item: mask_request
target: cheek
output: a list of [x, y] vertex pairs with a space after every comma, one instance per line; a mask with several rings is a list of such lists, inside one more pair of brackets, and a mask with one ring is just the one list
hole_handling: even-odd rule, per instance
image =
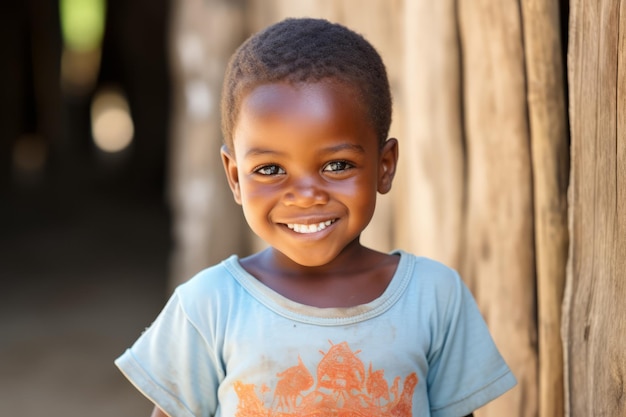
[[246, 221], [252, 230], [258, 234], [263, 224], [268, 217], [269, 208], [268, 203], [268, 197], [266, 193], [261, 192], [260, 187], [242, 183], [241, 186], [241, 204]]
[[242, 201], [255, 202], [258, 204], [262, 204], [263, 201], [271, 200], [276, 192], [271, 185], [264, 184], [250, 180], [243, 176], [241, 180], [240, 186], [242, 197]]
[[262, 184], [252, 181], [247, 181], [243, 179], [240, 184], [241, 194], [241, 204], [243, 208], [244, 214], [249, 223], [257, 223], [259, 218], [266, 219], [280, 198], [276, 188], [270, 185]]
[[341, 187], [341, 192], [347, 200], [351, 202], [352, 210], [352, 215], [358, 215], [362, 217], [372, 218], [376, 202], [377, 194], [377, 185], [374, 177], [372, 176], [358, 178], [351, 184], [345, 184], [345, 186]]

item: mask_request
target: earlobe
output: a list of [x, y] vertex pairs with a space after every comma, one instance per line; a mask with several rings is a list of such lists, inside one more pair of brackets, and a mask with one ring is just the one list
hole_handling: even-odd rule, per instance
[[236, 203], [241, 204], [241, 197], [239, 180], [238, 175], [238, 170], [236, 162], [234, 157], [229, 150], [224, 144], [220, 151], [225, 172], [229, 185], [233, 194], [234, 199]]
[[378, 191], [379, 193], [384, 194], [388, 193], [391, 189], [392, 184], [396, 171], [398, 160], [398, 141], [394, 138], [390, 138], [385, 143], [380, 154], [379, 170]]

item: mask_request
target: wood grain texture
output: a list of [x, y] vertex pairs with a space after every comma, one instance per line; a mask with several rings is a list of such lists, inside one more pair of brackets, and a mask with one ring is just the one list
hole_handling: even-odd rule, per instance
[[564, 306], [563, 335], [566, 348], [566, 415], [575, 417], [590, 416], [622, 416], [626, 415], [626, 293], [626, 121], [626, 74], [626, 2], [605, 0], [590, 2], [576, 0], [571, 2], [568, 61], [568, 78], [570, 94], [570, 118], [572, 146], [569, 226], [571, 243]]
[[404, 118], [405, 136], [401, 138], [400, 171], [399, 183], [402, 191], [396, 205], [397, 235], [399, 246], [418, 254], [436, 259], [455, 268], [460, 267], [460, 257], [465, 190], [465, 163], [463, 138], [460, 49], [456, 16], [456, 1], [450, 0], [433, 1], [427, 0], [408, 1], [404, 18], [404, 68], [402, 102], [408, 116]]
[[567, 192], [569, 172], [569, 143], [565, 95], [565, 81], [563, 63], [563, 48], [560, 36], [560, 15], [557, 3], [534, 0], [522, 0], [522, 5], [529, 119], [532, 155], [537, 294], [539, 358], [539, 417], [563, 416], [564, 412], [563, 373], [563, 350], [560, 333], [562, 304], [566, 270], [568, 243], [567, 212]]
[[467, 156], [467, 207], [463, 266], [461, 270], [475, 296], [497, 344], [518, 380], [518, 386], [477, 413], [480, 416], [537, 416], [537, 332], [536, 327], [533, 201], [530, 143], [526, 97], [524, 55], [520, 5], [516, 0], [491, 1], [485, 0], [464, 0], [459, 2], [459, 16], [463, 71], [464, 114]]

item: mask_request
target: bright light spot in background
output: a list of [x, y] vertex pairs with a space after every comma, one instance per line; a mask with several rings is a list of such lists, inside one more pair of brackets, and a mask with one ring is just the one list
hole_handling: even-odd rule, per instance
[[60, 17], [63, 37], [66, 47], [79, 51], [87, 51], [99, 48], [103, 37], [106, 9], [106, 4], [105, 0], [60, 0]]
[[106, 152], [112, 153], [121, 151], [126, 148], [131, 144], [134, 133], [134, 127], [127, 100], [123, 94], [119, 89], [109, 88], [104, 88], [95, 95], [91, 107], [91, 117], [92, 135], [94, 142], [98, 148]]
[[192, 116], [198, 119], [203, 119], [208, 117], [214, 106], [213, 100], [207, 84], [201, 80], [195, 80], [186, 84], [185, 89], [185, 93], [187, 104], [187, 109]]

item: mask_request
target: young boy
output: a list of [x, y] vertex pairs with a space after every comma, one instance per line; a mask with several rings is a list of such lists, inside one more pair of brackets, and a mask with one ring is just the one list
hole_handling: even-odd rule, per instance
[[177, 289], [157, 319], [115, 363], [155, 407], [153, 416], [189, 417], [324, 416], [464, 416], [515, 386], [515, 379], [498, 352], [471, 295], [455, 271], [439, 263], [401, 251], [386, 254], [364, 247], [358, 238], [373, 216], [377, 194], [389, 192], [396, 169], [398, 150], [397, 139], [387, 139], [391, 116], [391, 99], [385, 67], [376, 51], [364, 38], [342, 26], [315, 19], [287, 19], [251, 37], [233, 55], [226, 74], [222, 103], [224, 139], [222, 157], [229, 184], [252, 230], [270, 247], [244, 259], [233, 256], [203, 271]]

